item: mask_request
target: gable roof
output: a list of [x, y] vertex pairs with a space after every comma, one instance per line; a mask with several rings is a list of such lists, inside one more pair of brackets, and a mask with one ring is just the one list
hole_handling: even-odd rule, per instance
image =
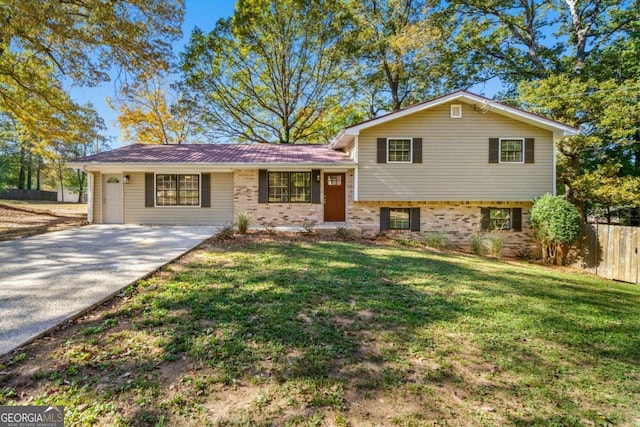
[[135, 144], [77, 159], [67, 163], [69, 167], [80, 168], [88, 166], [94, 166], [120, 164], [155, 164], [176, 165], [219, 164], [227, 166], [266, 165], [272, 166], [277, 165], [285, 166], [294, 164], [299, 165], [348, 165], [353, 164], [352, 159], [345, 153], [333, 150], [326, 144], [303, 145], [299, 144], [205, 144], [161, 145]]
[[557, 137], [576, 135], [580, 130], [558, 122], [502, 103], [464, 90], [460, 90], [455, 92], [390, 113], [344, 128], [331, 142], [330, 146], [334, 149], [342, 149], [355, 138], [362, 130], [428, 109], [452, 101], [462, 101], [484, 110], [488, 110], [550, 131]]

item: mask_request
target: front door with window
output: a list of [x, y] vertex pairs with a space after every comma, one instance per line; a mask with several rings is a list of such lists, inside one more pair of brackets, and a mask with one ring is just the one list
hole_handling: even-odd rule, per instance
[[345, 222], [345, 173], [325, 173], [324, 177], [324, 193], [325, 197], [324, 212], [324, 222]]
[[123, 199], [122, 174], [103, 174], [103, 200], [102, 209], [103, 223], [108, 224], [123, 224]]

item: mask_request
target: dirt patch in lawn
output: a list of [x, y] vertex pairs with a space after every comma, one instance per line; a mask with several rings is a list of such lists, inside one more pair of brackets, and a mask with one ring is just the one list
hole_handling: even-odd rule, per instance
[[346, 242], [327, 236], [282, 235], [265, 232], [214, 238], [89, 313], [0, 360], [0, 405], [62, 405], [69, 425], [186, 426], [197, 425], [378, 426], [403, 425], [634, 425], [638, 417], [637, 318], [638, 290], [587, 276], [570, 276], [536, 266], [483, 260], [477, 257], [408, 247], [385, 240]]
[[36, 205], [14, 206], [0, 202], [0, 241], [7, 241], [49, 232], [56, 231], [79, 226], [86, 224], [86, 214], [79, 212], [75, 209], [69, 209], [62, 203], [58, 209], [55, 204], [47, 204], [45, 209]]

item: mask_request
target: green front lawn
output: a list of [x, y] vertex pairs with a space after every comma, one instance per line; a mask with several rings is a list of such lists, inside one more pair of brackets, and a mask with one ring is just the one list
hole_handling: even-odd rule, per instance
[[327, 241], [308, 241], [258, 235], [233, 242], [213, 243], [198, 249], [75, 325], [35, 344], [0, 367], [6, 386], [0, 386], [0, 404], [64, 404], [69, 425], [373, 425], [640, 425], [640, 287], [540, 267], [397, 246]]

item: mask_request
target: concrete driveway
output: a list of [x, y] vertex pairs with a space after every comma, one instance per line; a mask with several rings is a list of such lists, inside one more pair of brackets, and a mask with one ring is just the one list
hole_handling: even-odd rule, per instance
[[217, 227], [141, 226], [90, 225], [83, 227], [50, 233], [8, 242], [0, 242], [0, 355], [7, 353], [41, 335], [60, 323], [109, 298], [125, 287], [183, 254], [217, 232]]

